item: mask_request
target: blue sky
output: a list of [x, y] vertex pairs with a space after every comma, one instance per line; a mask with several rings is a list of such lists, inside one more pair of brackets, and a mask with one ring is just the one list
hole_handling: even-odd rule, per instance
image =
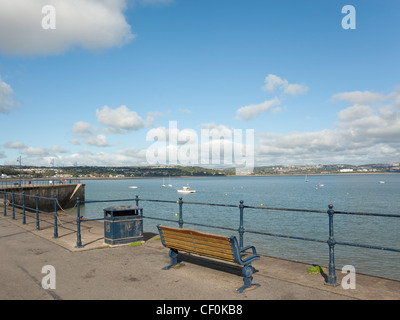
[[[359, 164], [400, 161], [400, 68], [399, 21], [400, 3], [394, 0], [306, 1], [144, 0], [131, 1], [117, 0], [35, 0], [28, 4], [23, 0], [0, 0], [0, 164], [18, 165], [16, 160], [21, 154], [22, 164], [49, 166], [53, 158], [56, 165], [147, 165], [146, 152], [155, 141], [146, 141], [146, 135], [152, 130], [168, 131], [170, 121], [176, 121], [179, 132], [191, 130], [199, 135], [203, 128], [255, 130], [255, 165], [339, 163]], [[342, 7], [351, 4], [356, 9], [356, 29], [345, 30], [342, 26]], [[56, 30], [44, 30], [40, 24], [46, 15], [40, 11], [48, 3], [55, 8]]]

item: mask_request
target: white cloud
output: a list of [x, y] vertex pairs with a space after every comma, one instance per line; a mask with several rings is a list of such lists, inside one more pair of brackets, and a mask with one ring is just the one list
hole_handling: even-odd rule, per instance
[[[287, 164], [334, 163], [343, 162], [360, 164], [364, 163], [385, 162], [396, 162], [400, 157], [400, 112], [396, 107], [397, 94], [391, 94], [387, 96], [372, 94], [366, 91], [362, 93], [358, 92], [344, 95], [339, 94], [334, 95], [335, 99], [342, 98], [354, 104], [338, 112], [338, 120], [334, 128], [311, 132], [291, 132], [284, 134], [260, 134], [257, 149], [258, 164], [268, 162], [273, 164], [282, 163]], [[384, 106], [374, 106], [375, 102], [386, 100], [389, 103]]]
[[350, 92], [345, 92], [336, 94], [332, 97], [332, 101], [334, 102], [340, 100], [348, 101], [348, 102], [356, 104], [368, 104], [380, 101], [384, 101], [388, 99], [388, 98], [381, 94], [368, 91], [352, 91]]
[[[2, 80], [1, 75], [0, 78], [0, 113], [9, 113], [15, 106], [15, 104], [13, 98], [13, 91], [10, 85], [3, 81]], [[0, 42], [1, 44], [1, 40], [0, 38]]]
[[265, 78], [264, 82], [265, 84], [263, 88], [265, 90], [272, 94], [273, 94], [278, 90], [279, 90], [289, 95], [293, 96], [306, 93], [307, 92], [309, 88], [304, 84], [289, 84], [288, 80], [280, 78], [281, 77], [271, 74], [270, 74]]
[[[37, 0], [33, 1], [19, 0], [1, 0], [0, 5], [0, 52], [12, 55], [41, 55], [61, 53], [75, 47], [79, 47], [89, 50], [95, 50], [108, 48], [125, 44], [135, 37], [123, 14], [126, 7], [126, 0]], [[52, 5], [55, 9], [56, 29], [42, 29], [42, 19], [47, 16], [41, 12], [44, 5]]]
[[373, 109], [367, 105], [361, 105], [357, 104], [338, 112], [338, 116], [340, 120], [347, 121], [359, 119], [372, 114], [373, 113]]
[[55, 145], [51, 147], [50, 151], [57, 153], [68, 153], [69, 151], [57, 145]]
[[44, 156], [48, 155], [48, 151], [44, 148], [38, 147], [28, 147], [21, 150], [21, 153], [25, 155], [40, 156]]
[[20, 142], [6, 142], [4, 145], [4, 147], [14, 149], [19, 149], [26, 148], [26, 145], [24, 143]]
[[[88, 123], [83, 121], [79, 121], [75, 123], [74, 124], [72, 130], [75, 134], [76, 135], [80, 137], [84, 137], [92, 134], [92, 132], [90, 128], [92, 126]], [[75, 143], [73, 144], [76, 144], [75, 138]]]
[[281, 103], [279, 99], [275, 98], [271, 100], [267, 100], [259, 104], [253, 104], [239, 108], [236, 113], [236, 118], [238, 119], [247, 120], [245, 121], [250, 120], [256, 117], [262, 113], [266, 111], [270, 111], [274, 113], [275, 113], [280, 110], [278, 106], [278, 108], [272, 108], [276, 106], [277, 106]]
[[284, 93], [294, 96], [306, 93], [308, 91], [308, 87], [303, 84], [288, 84], [284, 89]]
[[78, 139], [71, 139], [69, 142], [74, 145], [80, 145], [80, 143]]
[[96, 115], [99, 122], [107, 127], [106, 131], [110, 133], [126, 133], [137, 130], [140, 128], [144, 127], [148, 124], [143, 121], [141, 117], [134, 111], [129, 110], [125, 105], [115, 109], [110, 108], [107, 106], [103, 106], [102, 110], [96, 109]]
[[109, 146], [111, 145], [107, 142], [107, 138], [105, 135], [99, 134], [101, 135], [91, 136], [90, 136], [85, 139], [85, 143], [86, 143], [93, 146], [102, 147]]

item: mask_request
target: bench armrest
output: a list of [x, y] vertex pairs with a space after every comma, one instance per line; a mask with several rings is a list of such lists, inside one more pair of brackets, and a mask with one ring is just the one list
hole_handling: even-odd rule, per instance
[[241, 253], [251, 248], [252, 250], [253, 255], [256, 255], [257, 254], [256, 249], [254, 246], [247, 246], [241, 249], [240, 250]]
[[[230, 240], [235, 261], [236, 262], [242, 265], [246, 265], [250, 263], [255, 260], [260, 259], [259, 255], [257, 255], [256, 250], [254, 246], [247, 246], [243, 248], [240, 249], [237, 241], [236, 237], [232, 236], [231, 235]], [[244, 251], [248, 250], [250, 249], [252, 250], [252, 254], [248, 257], [242, 259], [241, 255]]]

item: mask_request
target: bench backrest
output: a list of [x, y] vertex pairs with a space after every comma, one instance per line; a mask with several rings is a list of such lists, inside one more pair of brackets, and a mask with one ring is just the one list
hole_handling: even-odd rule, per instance
[[184, 229], [158, 225], [158, 227], [160, 234], [161, 240], [164, 246], [169, 248], [204, 256], [233, 262], [235, 261], [232, 250], [231, 237], [213, 234], [191, 229]]

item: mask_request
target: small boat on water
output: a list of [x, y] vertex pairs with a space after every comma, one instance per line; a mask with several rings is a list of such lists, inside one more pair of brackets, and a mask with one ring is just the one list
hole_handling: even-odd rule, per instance
[[191, 190], [189, 186], [185, 186], [183, 187], [181, 188], [183, 189], [178, 189], [177, 192], [180, 193], [193, 193], [197, 192], [195, 190]]
[[380, 184], [385, 184], [385, 181], [379, 181]]
[[317, 187], [318, 186], [319, 187], [323, 187], [324, 185], [325, 184], [318, 183]]
[[129, 188], [133, 188], [134, 189], [139, 188], [136, 186], [129, 186]]

